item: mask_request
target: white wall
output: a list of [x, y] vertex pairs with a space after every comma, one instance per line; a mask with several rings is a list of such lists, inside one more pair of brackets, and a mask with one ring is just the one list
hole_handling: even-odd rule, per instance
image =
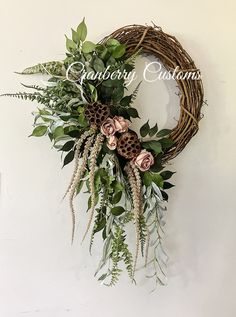
[[[72, 166], [61, 171], [60, 155], [50, 148], [49, 140], [28, 138], [31, 131], [32, 117], [30, 113], [37, 105], [13, 99], [0, 99], [0, 165], [1, 181], [0, 204], [0, 317], [18, 316], [39, 317], [141, 316], [145, 315], [167, 317], [233, 317], [236, 313], [235, 296], [236, 290], [235, 267], [235, 224], [236, 220], [235, 181], [235, 131], [235, 64], [235, 15], [236, 5], [233, 0], [165, 1], [148, 0], [138, 4], [135, 0], [106, 1], [31, 1], [27, 0], [15, 1], [0, 0], [0, 24], [1, 44], [0, 48], [1, 92], [21, 90], [20, 81], [32, 82], [38, 78], [23, 78], [13, 73], [37, 62], [63, 58], [64, 50], [64, 34], [79, 23], [82, 17], [86, 16], [90, 39], [95, 41], [119, 27], [131, 23], [149, 23], [153, 20], [166, 31], [175, 35], [189, 52], [203, 72], [206, 96], [209, 106], [204, 107], [205, 118], [201, 122], [199, 132], [182, 154], [172, 162], [171, 168], [177, 172], [174, 180], [176, 187], [170, 191], [170, 200], [168, 207], [165, 243], [170, 257], [168, 271], [169, 281], [167, 287], [159, 288], [156, 293], [149, 294], [150, 285], [142, 280], [138, 286], [130, 285], [125, 275], [114, 289], [101, 286], [93, 277], [99, 255], [99, 243], [94, 251], [94, 256], [90, 257], [87, 250], [88, 242], [81, 246], [80, 241], [86, 218], [84, 197], [80, 197], [79, 225], [77, 239], [74, 245], [70, 245], [71, 220], [67, 203], [60, 204], [60, 200], [68, 183]], [[137, 105], [151, 106], [140, 110], [145, 120], [148, 116], [158, 120], [153, 99], [159, 100], [158, 106], [164, 113], [170, 98], [168, 88], [161, 82], [155, 87], [143, 89]], [[177, 107], [176, 101], [172, 107]]]

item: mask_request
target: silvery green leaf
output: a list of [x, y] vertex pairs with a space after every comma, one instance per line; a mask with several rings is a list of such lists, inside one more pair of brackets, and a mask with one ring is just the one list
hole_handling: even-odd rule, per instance
[[72, 98], [68, 103], [68, 104], [66, 105], [71, 106], [81, 101], [79, 98]]
[[95, 276], [96, 276], [99, 271], [103, 268], [106, 263], [109, 256], [110, 251], [111, 247], [112, 235], [110, 234], [107, 238], [104, 244], [103, 250], [103, 254], [98, 266], [97, 271], [96, 269]]
[[145, 193], [146, 198], [149, 198], [151, 194], [151, 190], [152, 190], [150, 186], [146, 187], [146, 195]]
[[154, 250], [156, 257], [158, 261], [159, 267], [164, 275], [165, 275], [164, 271], [163, 270], [163, 265], [166, 266], [168, 259], [167, 255], [166, 254], [165, 252], [164, 254], [161, 246], [160, 248], [161, 244], [160, 242], [155, 248]]
[[84, 96], [84, 89], [81, 87], [82, 86], [76, 83], [75, 84], [76, 86], [79, 90], [81, 94], [82, 101], [85, 103], [87, 103], [87, 101], [85, 97]]
[[69, 123], [73, 123], [73, 125], [78, 123], [78, 120], [74, 118], [70, 118], [67, 122]]
[[108, 219], [107, 221], [106, 230], [106, 234], [109, 235], [110, 233], [110, 231], [112, 227], [114, 219], [114, 216], [111, 214]]
[[41, 80], [41, 82], [44, 86], [53, 87], [57, 86], [57, 83], [55, 82], [48, 82], [50, 81]]
[[163, 198], [160, 190], [158, 186], [153, 182], [152, 181], [152, 185], [153, 189], [160, 200], [163, 201]]
[[52, 115], [41, 115], [40, 117], [54, 121], [58, 121], [58, 117], [56, 117]]
[[102, 274], [99, 278], [98, 281], [102, 281], [107, 277], [107, 273]]

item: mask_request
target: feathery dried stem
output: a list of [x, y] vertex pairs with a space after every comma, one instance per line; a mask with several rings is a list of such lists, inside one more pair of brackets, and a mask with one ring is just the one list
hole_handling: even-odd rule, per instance
[[75, 162], [74, 169], [70, 183], [62, 199], [63, 200], [67, 195], [71, 189], [72, 186], [79, 166], [79, 160], [81, 152], [81, 147], [85, 140], [86, 140], [88, 136], [90, 136], [93, 132], [92, 130], [88, 130], [83, 133], [77, 141], [76, 143], [75, 158]]
[[131, 160], [130, 165], [131, 167], [136, 180], [137, 187], [137, 191], [138, 191], [140, 196], [139, 205], [140, 205], [139, 208], [139, 213], [142, 214], [143, 210], [143, 206], [142, 201], [143, 203], [142, 194], [142, 183], [139, 170], [138, 169], [132, 161]]
[[89, 183], [91, 195], [91, 204], [89, 220], [87, 225], [85, 233], [83, 237], [82, 241], [84, 240], [88, 232], [91, 225], [94, 213], [96, 196], [95, 195], [95, 191], [94, 182], [96, 163], [97, 157], [100, 152], [104, 139], [104, 134], [103, 136], [100, 132], [97, 136], [92, 149], [91, 154], [90, 162], [89, 167]]
[[69, 198], [70, 208], [72, 216], [72, 242], [73, 244], [75, 229], [75, 221], [76, 223], [75, 215], [75, 211], [73, 202], [76, 189], [77, 185], [83, 176], [86, 169], [87, 160], [89, 155], [89, 152], [91, 148], [92, 144], [94, 140], [94, 135], [91, 135], [86, 142], [83, 153], [83, 159], [82, 163], [78, 168], [69, 191]]

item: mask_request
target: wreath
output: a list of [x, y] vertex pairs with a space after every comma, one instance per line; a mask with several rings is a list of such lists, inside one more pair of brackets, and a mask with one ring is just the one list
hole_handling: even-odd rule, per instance
[[[102, 256], [96, 274], [99, 280], [106, 285], [114, 285], [125, 267], [131, 280], [135, 282], [135, 274], [139, 253], [143, 256], [148, 276], [153, 277], [156, 283], [165, 284], [165, 265], [168, 258], [162, 246], [165, 206], [168, 197], [167, 190], [173, 186], [169, 180], [174, 173], [164, 168], [166, 163], [180, 153], [197, 131], [203, 103], [203, 90], [201, 78], [194, 80], [184, 75], [190, 72], [199, 76], [200, 72], [191, 58], [174, 36], [165, 33], [157, 26], [130, 25], [119, 29], [96, 44], [87, 40], [87, 29], [84, 19], [76, 30], [72, 30], [72, 39], [66, 37], [67, 54], [64, 60], [42, 63], [25, 69], [21, 74], [33, 74], [40, 73], [48, 76], [45, 86], [31, 85], [24, 85], [29, 91], [6, 95], [33, 101], [40, 105], [34, 115], [34, 128], [31, 136], [39, 137], [47, 135], [53, 143], [53, 147], [63, 154], [63, 167], [74, 160], [74, 170], [64, 197], [68, 196], [72, 220], [72, 242], [75, 234], [77, 216], [74, 199], [84, 188], [88, 194], [88, 222], [83, 239], [90, 231], [90, 253], [95, 235], [100, 234], [103, 240]], [[150, 126], [148, 121], [140, 128], [140, 134], [132, 130], [132, 119], [140, 117], [134, 105], [140, 83], [132, 93], [128, 95], [127, 78], [135, 69], [135, 60], [138, 55], [152, 55], [160, 61], [168, 72], [172, 73], [177, 69], [177, 82], [180, 99], [180, 115], [176, 128], [158, 130], [158, 125]], [[135, 235], [135, 247], [132, 247], [132, 239]], [[131, 228], [130, 223], [135, 224]]]

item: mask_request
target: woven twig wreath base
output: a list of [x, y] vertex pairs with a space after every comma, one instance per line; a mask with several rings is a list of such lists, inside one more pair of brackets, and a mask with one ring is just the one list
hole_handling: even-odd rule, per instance
[[[193, 60], [174, 36], [164, 33], [161, 28], [154, 26], [131, 25], [120, 28], [102, 40], [101, 42], [105, 42], [109, 38], [115, 38], [127, 46], [127, 56], [131, 55], [141, 48], [141, 54], [146, 54], [155, 56], [163, 65], [167, 71], [173, 71], [178, 65], [182, 72], [199, 72]], [[198, 131], [198, 124], [201, 118], [201, 108], [203, 104], [203, 95], [204, 97], [203, 87], [201, 79], [197, 80], [187, 79], [176, 80], [176, 81], [180, 91], [180, 116], [176, 127], [172, 130], [171, 137], [175, 142], [175, 143], [172, 147], [165, 151], [163, 158], [164, 163], [176, 157], [184, 148], [191, 139]]]

